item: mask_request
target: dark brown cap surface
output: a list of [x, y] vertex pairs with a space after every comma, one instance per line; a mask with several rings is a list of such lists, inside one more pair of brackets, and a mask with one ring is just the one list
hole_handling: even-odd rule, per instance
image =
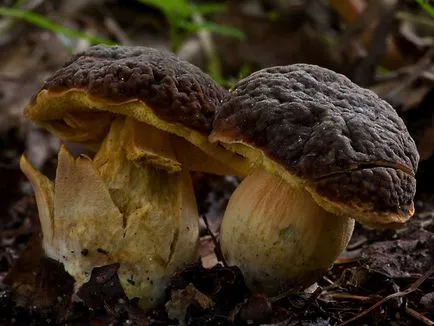
[[225, 99], [218, 111], [214, 125], [213, 138], [217, 140], [222, 139], [243, 143], [260, 150], [268, 157], [305, 182], [309, 191], [323, 199], [330, 210], [356, 214], [359, 219], [370, 224], [377, 224], [370, 216], [381, 216], [379, 223], [401, 223], [413, 214], [413, 200], [416, 184], [414, 176], [419, 158], [416, 147], [403, 122], [392, 107], [371, 91], [358, 86], [342, 75], [314, 65], [296, 64], [290, 66], [267, 68], [253, 74], [238, 83], [229, 97]]
[[[168, 52], [145, 47], [116, 46], [112, 47], [102, 46], [94, 46], [74, 57], [46, 81], [41, 91], [46, 90], [51, 94], [56, 94], [72, 90], [80, 90], [93, 97], [117, 103], [133, 100], [140, 100], [154, 112], [160, 119], [170, 122], [179, 123], [203, 134], [207, 134], [211, 131], [215, 107], [226, 94], [226, 90], [217, 85], [214, 81], [197, 67], [183, 60]], [[39, 120], [37, 102], [37, 95], [25, 113], [33, 120]]]

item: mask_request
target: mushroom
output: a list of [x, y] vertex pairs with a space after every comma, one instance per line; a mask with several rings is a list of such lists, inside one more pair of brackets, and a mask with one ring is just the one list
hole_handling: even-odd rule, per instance
[[168, 52], [151, 48], [136, 46], [115, 46], [109, 47], [100, 45], [92, 47], [75, 56], [45, 82], [44, 86], [36, 95], [26, 109], [24, 116], [42, 126], [65, 141], [84, 145], [86, 147], [97, 150], [105, 137], [113, 120], [118, 116], [126, 117], [127, 140], [125, 147], [128, 158], [138, 163], [160, 167], [171, 172], [179, 171], [182, 165], [191, 170], [219, 174], [246, 175], [246, 160], [209, 142], [207, 137], [211, 131], [215, 107], [227, 93], [197, 67]]
[[20, 166], [33, 185], [37, 201], [43, 236], [43, 246], [47, 256], [60, 262], [76, 281], [76, 289], [89, 280], [93, 267], [116, 263], [120, 264], [118, 275], [128, 298], [139, 297], [142, 308], [149, 309], [161, 300], [170, 275], [184, 264], [194, 262], [197, 257], [198, 231], [198, 214], [189, 171], [196, 170], [217, 173], [234, 173], [245, 168], [245, 160], [216, 145], [211, 145], [207, 139], [212, 126], [215, 107], [227, 93], [198, 68], [167, 52], [144, 47], [113, 47], [95, 46], [76, 56], [46, 81], [43, 87], [25, 110], [26, 117], [43, 126], [65, 141], [81, 144], [98, 151], [92, 159], [84, 155], [74, 158], [63, 145], [59, 151], [57, 172], [54, 184], [34, 168], [23, 155]]
[[267, 68], [254, 73], [238, 83], [217, 111], [210, 140], [244, 156], [254, 164], [252, 172], [242, 181], [231, 197], [223, 218], [220, 237], [223, 254], [229, 264], [239, 266], [249, 287], [256, 292], [264, 292], [272, 296], [303, 289], [313, 283], [327, 270], [349, 241], [355, 220], [370, 227], [379, 228], [398, 227], [414, 214], [413, 200], [416, 187], [415, 173], [419, 158], [414, 141], [394, 109], [370, 90], [361, 88], [342, 75], [314, 65], [295, 64], [293, 65]]

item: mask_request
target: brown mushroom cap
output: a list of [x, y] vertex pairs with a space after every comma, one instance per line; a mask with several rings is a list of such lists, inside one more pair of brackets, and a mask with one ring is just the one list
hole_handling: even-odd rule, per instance
[[416, 187], [415, 173], [419, 158], [416, 147], [403, 122], [392, 107], [373, 92], [358, 86], [342, 75], [321, 67], [305, 64], [296, 64], [288, 66], [267, 68], [253, 74], [238, 83], [230, 96], [225, 99], [217, 112], [211, 140], [220, 142], [228, 148], [243, 155], [272, 172], [281, 175], [290, 183], [304, 187], [310, 192], [317, 203], [332, 213], [353, 217], [362, 223], [374, 226], [391, 225], [404, 222], [415, 213], [413, 201]]
[[[68, 107], [58, 107], [58, 112], [38, 107], [39, 102], [51, 96], [58, 96], [66, 92], [85, 92], [88, 96], [103, 99], [108, 102], [116, 103], [134, 101], [142, 101], [158, 117], [163, 120], [174, 123], [180, 123], [186, 127], [207, 135], [211, 131], [215, 108], [228, 92], [218, 85], [197, 67], [168, 52], [151, 48], [134, 46], [118, 46], [110, 47], [98, 45], [76, 55], [44, 83], [40, 92], [33, 98], [32, 103], [26, 110], [26, 116], [36, 120], [50, 120], [56, 117], [61, 117], [65, 111], [72, 111], [80, 108]], [[123, 112], [123, 114], [140, 117], [141, 112]], [[91, 108], [101, 110], [105, 108]], [[143, 105], [142, 111], [146, 110]]]
[[52, 76], [46, 82], [27, 107], [25, 113], [26, 117], [43, 126], [64, 140], [82, 144], [89, 147], [98, 148], [108, 131], [110, 125], [116, 114], [124, 115], [184, 138], [212, 156], [219, 156], [221, 149], [208, 143], [207, 137], [211, 130], [215, 108], [227, 94], [226, 90], [218, 85], [197, 67], [168, 52], [147, 47], [131, 46], [114, 46], [110, 47], [98, 45], [76, 55]]

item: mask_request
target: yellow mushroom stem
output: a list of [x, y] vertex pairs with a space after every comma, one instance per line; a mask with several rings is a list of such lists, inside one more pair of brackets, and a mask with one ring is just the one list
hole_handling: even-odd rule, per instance
[[337, 216], [326, 211], [315, 203], [310, 194], [302, 187], [295, 187], [287, 183], [280, 177], [269, 173], [262, 169], [256, 169], [252, 174], [245, 178], [237, 188], [230, 199], [222, 223], [220, 237], [223, 254], [230, 265], [236, 265], [241, 269], [247, 285], [252, 291], [265, 293], [271, 296], [275, 296], [288, 292], [301, 290], [316, 281], [329, 267], [345, 247], [350, 239], [354, 225], [354, 219]]
[[116, 263], [121, 263], [118, 272], [121, 283], [129, 299], [138, 296], [140, 305], [145, 309], [152, 307], [162, 299], [170, 275], [184, 264], [194, 262], [197, 257], [198, 231], [198, 214], [191, 181], [188, 171], [171, 173], [148, 166], [138, 167], [135, 163], [128, 160], [124, 150], [124, 119], [118, 119], [112, 122], [110, 130], [94, 160], [82, 155], [74, 159], [63, 145], [59, 152], [56, 178], [54, 184], [31, 166], [23, 155], [21, 162], [21, 168], [32, 184], [35, 192], [43, 235], [43, 243], [46, 255], [64, 264], [65, 268], [76, 280], [76, 290], [89, 279], [93, 267]]

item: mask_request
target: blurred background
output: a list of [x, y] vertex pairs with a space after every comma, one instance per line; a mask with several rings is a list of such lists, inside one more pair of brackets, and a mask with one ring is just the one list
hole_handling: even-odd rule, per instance
[[[320, 65], [344, 74], [359, 85], [372, 89], [394, 106], [405, 122], [419, 149], [421, 160], [418, 173], [417, 211], [429, 211], [428, 221], [432, 221], [434, 184], [434, 2], [423, 0], [231, 0], [224, 1], [150, 0], [1, 0], [0, 6], [0, 275], [4, 276], [21, 253], [31, 235], [37, 230], [37, 214], [31, 190], [18, 167], [19, 156], [25, 151], [37, 169], [49, 176], [54, 176], [59, 143], [57, 139], [23, 119], [22, 112], [32, 95], [41, 87], [44, 80], [64, 63], [71, 55], [84, 50], [94, 44], [140, 45], [169, 50], [200, 67], [226, 88], [230, 88], [236, 81], [261, 68], [302, 62]], [[195, 183], [201, 213], [209, 216], [213, 228], [217, 231], [219, 217], [238, 180], [196, 174]]]

